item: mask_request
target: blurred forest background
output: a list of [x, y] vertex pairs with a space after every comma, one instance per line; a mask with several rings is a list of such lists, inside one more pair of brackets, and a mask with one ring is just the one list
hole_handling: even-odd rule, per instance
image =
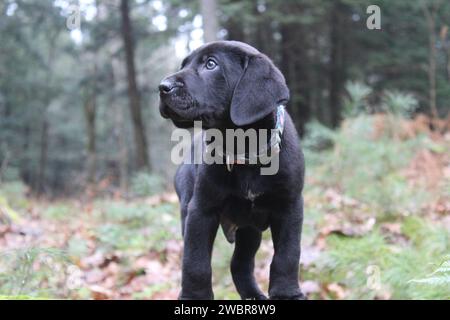
[[[176, 298], [179, 284], [182, 241], [178, 219], [178, 206], [171, 184], [175, 167], [170, 163], [170, 135], [173, 125], [159, 116], [157, 86], [162, 78], [177, 69], [183, 57], [204, 42], [220, 39], [245, 41], [270, 56], [285, 75], [292, 97], [287, 107], [302, 137], [307, 163], [306, 206], [301, 278], [304, 290], [311, 298], [328, 299], [450, 298], [450, 2], [443, 0], [184, 0], [1, 0], [0, 13], [0, 298], [132, 298], [141, 299]], [[214, 257], [214, 285], [217, 298], [237, 298], [227, 269], [232, 249], [220, 235]], [[267, 287], [271, 251], [270, 234], [266, 232], [256, 267], [257, 279]], [[369, 5], [380, 7], [381, 30], [367, 28]]]

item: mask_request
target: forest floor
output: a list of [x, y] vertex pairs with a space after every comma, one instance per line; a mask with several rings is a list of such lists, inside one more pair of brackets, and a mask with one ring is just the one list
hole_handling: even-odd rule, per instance
[[[304, 193], [305, 207], [300, 278], [303, 291], [312, 299], [450, 299], [450, 132], [432, 132], [420, 125], [421, 120], [405, 121], [399, 130], [386, 129], [382, 116], [363, 116], [346, 122], [339, 131], [333, 132], [318, 126], [304, 143], [307, 165], [307, 173]], [[20, 182], [4, 182], [0, 187], [0, 298], [133, 299], [176, 299], [179, 291], [182, 244], [177, 199], [174, 193], [164, 192], [147, 197], [124, 200], [120, 195], [51, 200], [27, 196], [28, 190]], [[213, 281], [215, 297], [219, 299], [239, 299], [228, 271], [233, 248], [219, 231], [213, 254]], [[270, 261], [273, 251], [269, 231], [265, 231], [256, 260], [255, 274], [260, 285], [267, 292]]]

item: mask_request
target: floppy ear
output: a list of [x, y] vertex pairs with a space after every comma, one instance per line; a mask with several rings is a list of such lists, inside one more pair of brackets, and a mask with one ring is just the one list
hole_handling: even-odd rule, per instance
[[237, 126], [247, 125], [262, 119], [276, 109], [278, 105], [289, 101], [289, 91], [286, 85], [284, 77], [268, 58], [262, 55], [255, 55], [247, 58], [247, 65], [244, 69], [244, 73], [235, 88], [231, 103], [230, 112], [231, 119]]

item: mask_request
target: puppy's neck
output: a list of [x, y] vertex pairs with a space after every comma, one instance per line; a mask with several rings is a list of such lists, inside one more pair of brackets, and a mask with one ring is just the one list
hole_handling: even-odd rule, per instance
[[[221, 131], [223, 137], [227, 137], [227, 130], [237, 130], [239, 129], [244, 131], [251, 130], [256, 133], [257, 143], [258, 146], [267, 145], [267, 147], [262, 147], [265, 149], [270, 149], [273, 145], [274, 136], [277, 124], [277, 111], [275, 111], [258, 121], [248, 125], [244, 126], [237, 126], [233, 124], [225, 127], [226, 128], [215, 128]], [[227, 139], [223, 139], [222, 150], [226, 150], [225, 154], [229, 154], [240, 155], [241, 157], [245, 155], [246, 157], [251, 154], [246, 151], [250, 150], [249, 145], [249, 141], [245, 140], [245, 148], [246, 152], [238, 151], [237, 147], [232, 151], [228, 150]], [[261, 147], [259, 147], [256, 154], [259, 154], [261, 150]], [[253, 157], [256, 155], [251, 153]], [[265, 141], [261, 141], [262, 138]]]

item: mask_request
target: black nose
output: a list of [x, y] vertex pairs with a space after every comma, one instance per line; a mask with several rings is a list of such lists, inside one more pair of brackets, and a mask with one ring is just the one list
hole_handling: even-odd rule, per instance
[[168, 79], [164, 79], [159, 85], [159, 87], [158, 87], [160, 92], [165, 94], [169, 93], [176, 88], [184, 86], [181, 84], [183, 83], [167, 80]]

